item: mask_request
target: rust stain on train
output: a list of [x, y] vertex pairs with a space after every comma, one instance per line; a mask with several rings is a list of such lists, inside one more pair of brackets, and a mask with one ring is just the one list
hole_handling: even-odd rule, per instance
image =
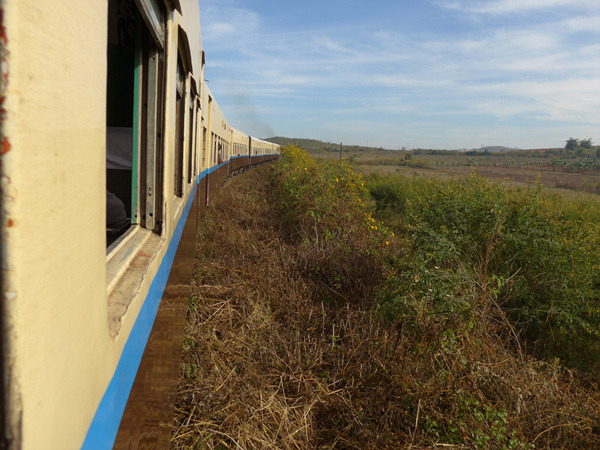
[[5, 44], [9, 43], [8, 42], [8, 37], [7, 39], [6, 29], [4, 25], [3, 16], [4, 13], [3, 8], [0, 8], [0, 38], [3, 42]]
[[2, 140], [0, 150], [0, 155], [3, 155], [9, 152], [11, 147], [10, 143], [7, 137], [4, 137]]
[[[5, 49], [8, 43], [8, 39], [6, 29], [4, 25], [4, 12], [3, 8], [0, 8], [0, 39], [2, 42], [0, 46], [0, 71], [1, 75], [0, 86], [0, 124], [5, 120], [6, 112], [4, 105], [6, 96], [4, 95], [7, 88], [9, 77], [9, 71], [8, 60], [9, 52]], [[2, 154], [6, 153], [4, 150], [4, 143], [3, 141], [2, 150]], [[8, 149], [11, 148], [9, 144]]]

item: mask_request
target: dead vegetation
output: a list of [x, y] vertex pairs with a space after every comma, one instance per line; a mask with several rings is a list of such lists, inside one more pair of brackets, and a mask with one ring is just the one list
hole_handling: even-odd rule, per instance
[[[481, 315], [470, 327], [441, 321], [423, 311], [408, 327], [401, 318], [384, 326], [375, 310], [375, 288], [385, 275], [385, 266], [378, 259], [358, 261], [370, 270], [335, 272], [348, 278], [363, 274], [368, 280], [330, 283], [326, 277], [314, 276], [316, 267], [346, 263], [329, 254], [327, 245], [290, 239], [282, 224], [273, 193], [275, 187], [271, 167], [261, 167], [230, 180], [201, 221], [193, 294], [191, 298], [172, 444], [174, 448], [308, 449], [313, 448], [600, 448], [599, 396], [597, 386], [555, 363], [544, 363], [520, 354], [505, 325], [486, 300], [485, 289], [474, 289], [473, 301], [482, 302]], [[419, 311], [419, 298], [414, 298], [414, 310]], [[337, 288], [345, 285], [352, 287], [341, 292]]]

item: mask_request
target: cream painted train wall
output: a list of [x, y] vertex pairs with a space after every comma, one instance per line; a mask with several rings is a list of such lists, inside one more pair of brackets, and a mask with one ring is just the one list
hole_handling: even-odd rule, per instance
[[[236, 170], [277, 156], [279, 146], [253, 138], [231, 127], [206, 85], [203, 75], [205, 60], [200, 33], [199, 1], [195, 0], [0, 0], [0, 26], [2, 75], [0, 112], [1, 128], [1, 170], [2, 358], [1, 424], [6, 446], [27, 449], [111, 448], [164, 291], [183, 228], [195, 207], [208, 203], [220, 185]], [[108, 223], [110, 175], [126, 186], [121, 198], [124, 207], [130, 209], [126, 227], [115, 231]], [[125, 168], [113, 169], [109, 157], [117, 127], [129, 140]], [[126, 102], [122, 94], [132, 95], [131, 123], [112, 124]], [[133, 53], [125, 63], [111, 52], [111, 44]], [[131, 77], [131, 82], [112, 84], [110, 73]], [[236, 156], [238, 145], [245, 145], [252, 156], [242, 160]], [[114, 70], [117, 64], [131, 64], [131, 70]], [[131, 26], [123, 32], [122, 24]]]
[[[5, 56], [8, 78], [3, 90], [2, 132], [6, 150], [2, 156], [2, 226], [5, 369], [8, 379], [4, 387], [8, 405], [7, 438], [25, 448], [75, 448], [81, 446], [97, 408], [112, 378], [124, 348], [183, 209], [184, 200], [164, 194], [165, 226], [161, 236], [140, 228], [134, 237], [136, 258], [147, 249], [152, 256], [137, 273], [116, 254], [107, 262], [105, 235], [105, 186], [107, 1], [19, 0], [2, 2], [2, 26], [6, 36]], [[170, 92], [176, 64], [178, 27], [199, 33], [197, 2], [181, 2], [181, 13], [172, 10], [167, 14], [166, 37], [165, 155], [172, 154], [175, 101]], [[194, 77], [200, 73], [201, 42], [190, 38]], [[164, 192], [171, 192], [173, 180], [165, 176]], [[164, 158], [165, 173], [172, 170], [172, 159]]]
[[8, 78], [3, 94], [2, 134], [7, 146], [2, 158], [2, 224], [4, 327], [6, 383], [5, 388], [9, 409], [7, 434], [11, 442], [20, 442], [23, 448], [74, 448], [81, 444], [98, 403], [114, 370], [115, 355], [123, 345], [123, 339], [110, 339], [107, 325], [105, 219], [104, 205], [106, 68], [106, 48], [106, 2], [89, 2], [20, 0], [2, 3], [2, 9]]

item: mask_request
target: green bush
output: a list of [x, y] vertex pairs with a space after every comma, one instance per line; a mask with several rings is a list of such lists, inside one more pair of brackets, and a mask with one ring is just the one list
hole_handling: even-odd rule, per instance
[[288, 146], [283, 149], [281, 158], [276, 167], [277, 179], [276, 191], [278, 196], [284, 233], [289, 239], [301, 242], [304, 250], [303, 271], [310, 274], [322, 296], [328, 298], [366, 301], [382, 277], [386, 242], [386, 229], [375, 225], [365, 201], [368, 196], [362, 177], [347, 161], [317, 163], [298, 147]]
[[545, 194], [539, 186], [518, 190], [506, 190], [477, 176], [459, 180], [445, 181], [376, 176], [368, 179], [368, 187], [380, 213], [409, 244], [409, 255], [399, 259], [397, 277], [390, 281], [383, 301], [386, 311], [406, 309], [406, 292], [418, 293], [433, 311], [461, 311], [485, 297], [503, 312], [536, 353], [557, 356], [584, 367], [596, 364], [600, 323], [600, 207], [596, 202], [566, 203], [558, 197]]

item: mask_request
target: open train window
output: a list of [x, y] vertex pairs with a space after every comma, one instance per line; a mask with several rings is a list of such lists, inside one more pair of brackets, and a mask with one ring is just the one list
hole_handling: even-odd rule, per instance
[[176, 128], [177, 132], [176, 139], [176, 146], [174, 168], [174, 193], [179, 197], [183, 197], [183, 175], [184, 153], [185, 123], [185, 104], [186, 100], [185, 83], [186, 85], [185, 73], [181, 57], [182, 56], [178, 55], [177, 68], [176, 93]]
[[208, 150], [208, 146], [207, 148], [208, 142], [208, 131], [206, 127], [202, 127], [203, 132], [202, 157], [202, 165], [201, 167], [203, 170], [206, 166], [206, 157]]
[[192, 177], [194, 169], [194, 147], [195, 141], [194, 136], [195, 126], [194, 128], [195, 111], [194, 92], [193, 84], [189, 94], [189, 107], [188, 114], [189, 112], [188, 120], [189, 124], [188, 131], [188, 155], [187, 162], [188, 160], [187, 171], [187, 182], [189, 185], [192, 181]]
[[193, 160], [193, 176], [195, 177], [199, 174], [198, 165], [199, 156], [198, 149], [198, 132], [201, 113], [200, 102], [197, 98], [197, 104], [195, 109], [194, 130], [194, 137]]
[[210, 164], [213, 165], [216, 163], [217, 159], [217, 155], [216, 151], [217, 147], [217, 141], [216, 136], [212, 131], [211, 134], [212, 149], [211, 153]]
[[162, 137], [164, 100], [164, 47], [165, 37], [164, 20], [165, 14], [164, 7], [154, 0], [108, 0], [107, 85], [106, 116], [106, 230], [108, 247], [133, 225], [138, 225], [160, 233], [162, 221], [161, 198]]

